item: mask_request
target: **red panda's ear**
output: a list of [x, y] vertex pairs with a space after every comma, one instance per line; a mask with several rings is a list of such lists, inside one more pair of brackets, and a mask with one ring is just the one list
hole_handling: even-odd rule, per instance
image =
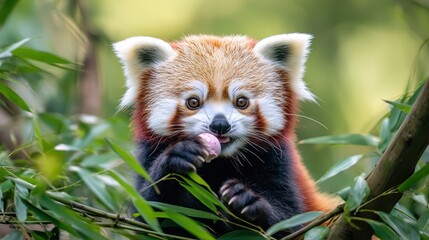
[[177, 54], [173, 49], [170, 44], [160, 39], [149, 37], [137, 36], [139, 37], [132, 37], [113, 44], [114, 51], [123, 64], [124, 73], [127, 79], [126, 81], [127, 91], [123, 97], [120, 104], [120, 108], [122, 108], [133, 104], [135, 100], [139, 86], [142, 73], [155, 66], [169, 60]]
[[284, 34], [272, 36], [261, 40], [257, 42], [254, 48], [255, 53], [261, 58], [271, 64], [283, 68], [288, 72], [290, 80], [291, 81], [293, 90], [297, 93], [300, 99], [314, 100], [314, 96], [307, 88], [302, 78], [305, 68], [305, 64], [312, 36], [308, 34], [296, 33]]

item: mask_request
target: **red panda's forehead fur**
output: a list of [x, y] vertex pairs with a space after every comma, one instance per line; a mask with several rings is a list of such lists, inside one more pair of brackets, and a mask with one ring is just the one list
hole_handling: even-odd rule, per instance
[[177, 54], [172, 60], [161, 65], [154, 72], [151, 82], [151, 92], [153, 97], [175, 94], [179, 95], [185, 91], [190, 90], [187, 84], [192, 81], [199, 81], [205, 84], [208, 88], [208, 93], [207, 100], [224, 101], [228, 100], [228, 89], [232, 82], [238, 82], [246, 90], [257, 96], [268, 94], [276, 98], [280, 105], [284, 100], [282, 91], [284, 82], [279, 80], [274, 67], [264, 62], [254, 53], [253, 48], [255, 41], [244, 36], [231, 37], [199, 36], [192, 36], [183, 39], [182, 41], [172, 43], [173, 48], [176, 50]]

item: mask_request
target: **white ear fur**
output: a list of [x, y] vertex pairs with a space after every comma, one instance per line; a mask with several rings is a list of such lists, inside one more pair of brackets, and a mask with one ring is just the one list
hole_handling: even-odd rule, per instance
[[302, 79], [305, 68], [305, 64], [311, 42], [312, 36], [308, 34], [296, 33], [284, 34], [272, 36], [261, 40], [255, 45], [254, 50], [257, 55], [271, 64], [286, 68], [286, 69], [290, 75], [290, 81], [291, 81], [293, 90], [297, 93], [299, 98], [314, 101], [314, 96], [307, 88]]
[[123, 68], [126, 79], [127, 90], [122, 99], [119, 108], [122, 108], [133, 104], [137, 96], [137, 92], [139, 88], [141, 74], [149, 68], [157, 64], [167, 61], [175, 56], [176, 53], [172, 47], [166, 42], [160, 39], [149, 37], [137, 36], [139, 37], [132, 37], [113, 44], [114, 51], [123, 64]]

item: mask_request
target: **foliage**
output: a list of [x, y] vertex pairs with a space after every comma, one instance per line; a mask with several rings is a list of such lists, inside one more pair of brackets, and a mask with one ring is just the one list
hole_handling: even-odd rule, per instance
[[[185, 176], [170, 174], [162, 180], [173, 179], [177, 181], [208, 208], [208, 212], [156, 202], [148, 202], [132, 187], [130, 169], [151, 181], [149, 176], [129, 151], [129, 146], [120, 145], [122, 133], [128, 131], [127, 120], [117, 117], [107, 119], [86, 115], [67, 115], [39, 109], [22, 97], [21, 91], [36, 91], [36, 80], [55, 76], [53, 72], [62, 71], [67, 76], [79, 73], [79, 65], [59, 56], [27, 46], [33, 39], [27, 38], [0, 47], [0, 105], [7, 110], [19, 109], [17, 117], [23, 122], [22, 128], [31, 133], [14, 149], [0, 148], [0, 200], [1, 222], [16, 227], [5, 239], [58, 239], [60, 234], [67, 234], [76, 239], [139, 239], [143, 236], [149, 239], [172, 238], [188, 239], [194, 237], [200, 239], [215, 239], [213, 235], [201, 220], [224, 221], [242, 228], [218, 238], [223, 240], [240, 239], [273, 239], [274, 233], [321, 219], [321, 212], [303, 213], [276, 224], [265, 232], [261, 229], [236, 217], [224, 206], [210, 187], [196, 173]], [[429, 174], [427, 153], [421, 160], [415, 174], [393, 191], [405, 193], [404, 197], [391, 213], [376, 212], [382, 221], [378, 222], [366, 219], [357, 219], [369, 223], [380, 239], [429, 239], [429, 218], [427, 178]], [[401, 125], [419, 93], [419, 89], [392, 101], [386, 101], [391, 108], [371, 133], [328, 136], [302, 140], [301, 144], [362, 145], [372, 148], [372, 153], [353, 155], [337, 163], [320, 178], [318, 182], [333, 178], [364, 160], [370, 159], [376, 162], [384, 151]], [[368, 187], [362, 174], [347, 188], [338, 193], [345, 201], [344, 210], [348, 219], [356, 219], [351, 212], [360, 208], [368, 193]], [[18, 1], [2, 1], [0, 5], [0, 27], [4, 24]], [[305, 232], [304, 239], [326, 239], [329, 229], [324, 226], [318, 226]], [[169, 225], [179, 226], [189, 232], [192, 237], [171, 236], [162, 231]], [[134, 207], [145, 222], [136, 221], [135, 216], [127, 215], [129, 207]], [[221, 212], [232, 216], [234, 220], [228, 220]], [[48, 105], [48, 101], [40, 101], [40, 105]]]

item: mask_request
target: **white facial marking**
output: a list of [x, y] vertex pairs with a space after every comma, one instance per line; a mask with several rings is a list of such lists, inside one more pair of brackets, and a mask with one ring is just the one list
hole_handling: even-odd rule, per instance
[[148, 119], [148, 127], [154, 132], [163, 136], [167, 136], [171, 134], [169, 130], [170, 130], [170, 120], [174, 115], [176, 111], [177, 104], [180, 103], [175, 99], [163, 99], [162, 101], [158, 101], [151, 104], [152, 108], [149, 114]]
[[256, 101], [258, 101], [259, 109], [265, 119], [267, 123], [267, 133], [270, 134], [274, 134], [281, 130], [284, 127], [285, 123], [285, 119], [283, 111], [278, 105], [278, 103], [276, 103], [276, 100], [269, 96], [265, 96], [265, 97], [260, 98]]
[[[127, 80], [126, 81], [127, 90], [122, 99], [119, 108], [120, 109], [133, 104], [137, 96], [137, 92], [140, 86], [141, 81], [140, 80], [141, 75], [149, 68], [173, 58], [176, 54], [175, 50], [166, 42], [160, 39], [149, 37], [137, 36], [139, 37], [131, 37], [122, 41], [113, 44], [114, 51], [122, 63], [123, 65], [123, 70]], [[154, 54], [150, 62], [142, 62], [139, 58], [139, 51], [146, 49], [149, 50]]]
[[[292, 89], [297, 94], [300, 99], [314, 101], [314, 96], [308, 89], [302, 79], [304, 73], [306, 60], [311, 42], [312, 36], [308, 34], [296, 33], [289, 34], [282, 34], [268, 37], [259, 41], [254, 47], [254, 51], [261, 59], [265, 60], [268, 64], [279, 65], [283, 67], [288, 71], [292, 85]], [[272, 59], [273, 57], [272, 53], [274, 48], [280, 47], [278, 46], [287, 46], [288, 55], [284, 61], [285, 62], [279, 63], [277, 59]]]
[[208, 90], [207, 86], [203, 83], [199, 81], [195, 80], [186, 85], [190, 87], [193, 89], [193, 90], [183, 93], [181, 97], [183, 101], [183, 102], [190, 97], [195, 96], [197, 96], [201, 99], [199, 100], [203, 100], [207, 97], [208, 91]]

